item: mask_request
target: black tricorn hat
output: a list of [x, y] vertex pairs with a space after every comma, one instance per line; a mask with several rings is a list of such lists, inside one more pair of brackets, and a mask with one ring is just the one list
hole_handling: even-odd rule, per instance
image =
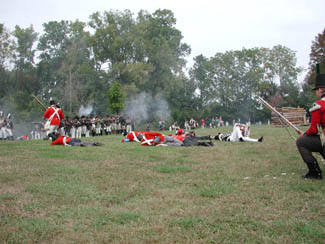
[[325, 88], [325, 74], [317, 74], [316, 78], [315, 87], [312, 89], [315, 90], [319, 88]]

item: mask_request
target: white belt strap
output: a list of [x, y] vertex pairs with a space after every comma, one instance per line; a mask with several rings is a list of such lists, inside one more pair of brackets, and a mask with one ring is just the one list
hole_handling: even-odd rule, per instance
[[133, 135], [134, 139], [134, 141], [139, 142], [140, 142], [135, 134], [135, 132], [133, 131], [129, 132]]
[[143, 140], [145, 141], [141, 142], [142, 145], [146, 143], [149, 145], [152, 145], [153, 143], [152, 144], [153, 140], [154, 139], [149, 139], [145, 138], [144, 134], [143, 136]]
[[60, 117], [58, 113], [59, 109], [54, 107], [52, 107], [54, 111], [54, 113], [50, 116], [49, 121], [51, 121], [54, 117], [56, 114], [60, 122]]
[[63, 143], [65, 146], [69, 144], [66, 143], [67, 137], [64, 137], [63, 139]]

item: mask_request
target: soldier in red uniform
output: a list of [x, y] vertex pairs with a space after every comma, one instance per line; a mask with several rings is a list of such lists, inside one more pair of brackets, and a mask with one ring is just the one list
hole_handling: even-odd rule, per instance
[[102, 143], [94, 142], [83, 142], [79, 139], [75, 138], [71, 138], [67, 136], [59, 136], [58, 132], [51, 137], [52, 139], [52, 143], [51, 141], [50, 145], [56, 145], [73, 146], [79, 146], [83, 147], [94, 146], [99, 146], [103, 145]]
[[317, 74], [315, 88], [313, 88], [319, 100], [316, 101], [310, 109], [311, 117], [311, 123], [309, 128], [304, 134], [302, 131], [298, 131], [299, 137], [296, 142], [299, 151], [302, 158], [307, 165], [309, 172], [301, 176], [304, 178], [322, 179], [322, 172], [317, 161], [315, 157], [313, 157], [312, 152], [317, 152], [321, 154], [324, 159], [325, 156], [324, 148], [321, 141], [319, 133], [323, 133], [325, 129], [325, 74]]
[[54, 101], [52, 99], [50, 102], [50, 106], [45, 112], [43, 116], [44, 118], [48, 120], [49, 126], [47, 133], [48, 137], [49, 137], [53, 136], [58, 129], [61, 121], [64, 117], [63, 113], [60, 107], [56, 105]]
[[124, 133], [124, 137], [125, 136], [122, 140], [122, 142], [131, 142], [133, 141], [140, 142], [137, 137], [139, 133], [145, 133], [145, 131], [131, 131], [128, 133]]

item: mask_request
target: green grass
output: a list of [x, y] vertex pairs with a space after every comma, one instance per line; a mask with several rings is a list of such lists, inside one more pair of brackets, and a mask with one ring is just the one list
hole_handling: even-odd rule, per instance
[[[222, 243], [325, 243], [325, 192], [324, 181], [301, 179], [300, 174], [305, 173], [306, 168], [298, 153], [295, 143], [284, 129], [264, 126], [253, 126], [251, 137], [257, 138], [263, 134], [265, 140], [261, 143], [243, 143], [215, 142], [215, 147], [143, 147], [136, 143], [121, 143], [122, 136], [107, 136], [84, 139], [86, 141], [98, 141], [104, 143], [103, 147], [74, 147], [50, 146], [48, 141], [0, 141], [0, 243], [65, 243]], [[231, 126], [215, 129], [200, 129], [195, 132], [199, 135], [214, 135], [218, 132], [231, 132]], [[323, 170], [324, 165], [320, 157], [316, 155]]]

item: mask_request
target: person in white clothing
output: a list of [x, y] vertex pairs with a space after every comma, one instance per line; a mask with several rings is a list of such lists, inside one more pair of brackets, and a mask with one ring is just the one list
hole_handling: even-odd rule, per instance
[[251, 126], [238, 123], [235, 123], [231, 134], [225, 134], [219, 133], [215, 136], [215, 140], [225, 141], [236, 142], [240, 142], [238, 141], [245, 142], [262, 142], [263, 140], [263, 136], [262, 136], [259, 138], [258, 139], [250, 138], [250, 127]]

